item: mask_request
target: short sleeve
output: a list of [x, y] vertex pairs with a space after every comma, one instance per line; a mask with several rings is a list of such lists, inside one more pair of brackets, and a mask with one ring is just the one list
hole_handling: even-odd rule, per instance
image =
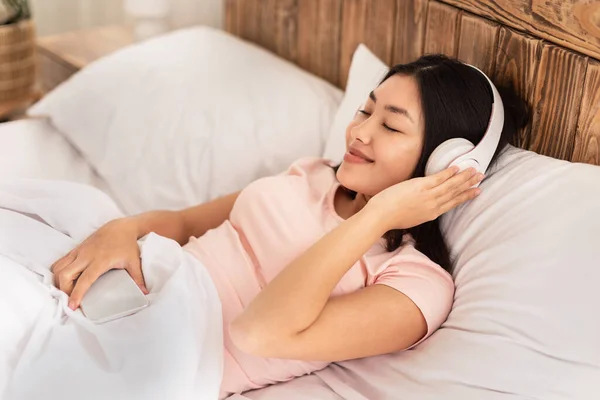
[[411, 260], [403, 261], [402, 259], [394, 260], [375, 278], [373, 284], [383, 284], [398, 290], [411, 299], [422, 313], [427, 324], [427, 333], [419, 342], [423, 341], [439, 328], [446, 319], [451, 309], [454, 296], [454, 284], [450, 275], [439, 266], [431, 261], [426, 256], [422, 255], [423, 261], [417, 260], [410, 256]]

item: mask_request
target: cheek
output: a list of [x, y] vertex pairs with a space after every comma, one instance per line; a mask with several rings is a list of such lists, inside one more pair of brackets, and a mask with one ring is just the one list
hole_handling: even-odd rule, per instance
[[396, 143], [383, 143], [377, 149], [377, 158], [379, 165], [382, 169], [382, 176], [386, 177], [384, 184], [390, 185], [398, 183], [411, 177], [416, 167], [421, 155], [421, 145], [417, 142], [404, 140]]
[[415, 145], [412, 141], [404, 140], [399, 140], [397, 141], [390, 141], [379, 143], [376, 150], [381, 159], [387, 163], [404, 164], [416, 162], [420, 155], [419, 147]]

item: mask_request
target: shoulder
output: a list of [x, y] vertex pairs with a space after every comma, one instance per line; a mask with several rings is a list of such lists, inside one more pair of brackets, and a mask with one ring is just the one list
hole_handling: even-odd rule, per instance
[[332, 161], [322, 158], [316, 157], [303, 157], [293, 162], [281, 175], [294, 175], [301, 176], [312, 175], [324, 172], [332, 172], [335, 165]]
[[328, 192], [337, 181], [333, 167], [336, 164], [326, 159], [314, 157], [305, 157], [297, 160], [290, 165], [288, 169], [281, 174], [283, 176], [295, 178], [294, 181], [306, 185], [315, 196], [320, 197]]

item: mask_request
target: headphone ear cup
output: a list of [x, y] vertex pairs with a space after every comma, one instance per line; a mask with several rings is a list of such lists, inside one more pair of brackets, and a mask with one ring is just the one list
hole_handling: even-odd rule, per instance
[[449, 167], [453, 160], [467, 153], [475, 148], [474, 144], [468, 140], [463, 138], [454, 138], [444, 142], [433, 151], [427, 162], [425, 169], [425, 175], [427, 176], [435, 174]]

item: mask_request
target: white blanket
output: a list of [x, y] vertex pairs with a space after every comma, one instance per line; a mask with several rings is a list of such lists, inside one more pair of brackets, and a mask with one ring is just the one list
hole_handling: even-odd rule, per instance
[[93, 187], [69, 182], [19, 179], [0, 181], [0, 400], [74, 399], [145, 399], [217, 399], [222, 373], [222, 330], [221, 305], [215, 288], [204, 266], [174, 241], [152, 233], [139, 240], [143, 271], [149, 293], [150, 306], [134, 315], [99, 325], [89, 322], [79, 310], [73, 312], [67, 306], [67, 296], [52, 285], [51, 263], [74, 247], [105, 222], [122, 215], [110, 198]]

